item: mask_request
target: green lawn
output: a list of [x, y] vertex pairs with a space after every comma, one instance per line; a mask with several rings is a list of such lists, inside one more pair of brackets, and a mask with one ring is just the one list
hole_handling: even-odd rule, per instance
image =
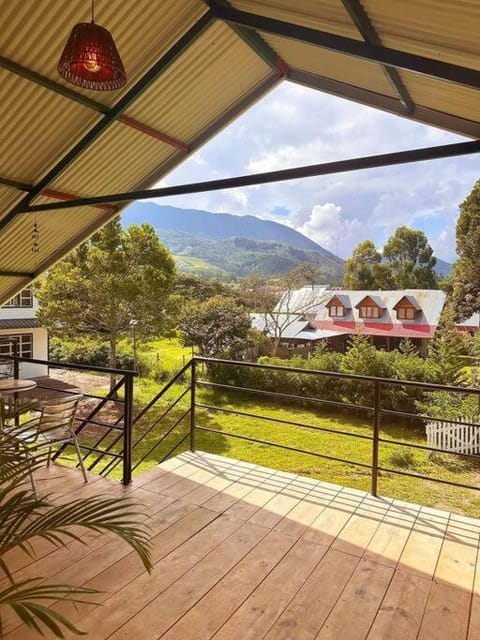
[[[266, 399], [233, 392], [228, 394], [199, 389], [196, 402], [258, 415], [254, 418], [222, 413], [197, 407], [196, 424], [220, 430], [221, 435], [197, 431], [197, 449], [364, 490], [370, 490], [370, 469], [229, 437], [229, 434], [243, 435], [348, 460], [371, 464], [372, 441], [350, 437], [336, 433], [340, 430], [366, 436], [372, 435], [372, 418], [367, 414], [355, 416], [316, 407], [296, 406], [282, 406]], [[151, 432], [147, 433], [149, 427], [178, 397], [187, 388], [189, 381], [185, 379], [170, 389], [162, 400], [135, 426], [134, 441], [141, 440], [134, 450], [134, 463], [147, 454], [146, 458], [134, 472], [138, 473], [158, 463], [171, 450], [188, 431], [189, 421], [188, 415], [160, 445], [156, 446], [160, 438], [183, 414], [189, 407], [190, 397], [189, 392]], [[378, 490], [381, 495], [459, 512], [474, 516], [480, 516], [480, 494], [474, 491], [408, 477], [389, 472], [380, 472]], [[480, 478], [480, 461], [446, 455], [429, 460], [427, 451], [380, 443], [379, 466], [477, 486]], [[382, 437], [409, 443], [426, 444], [424, 429], [405, 425], [393, 424], [384, 417], [381, 433]], [[182, 366], [185, 351], [173, 340], [152, 343], [152, 350], [158, 349], [168, 363], [177, 370]], [[135, 384], [136, 412], [154, 396], [164, 383], [157, 383], [149, 379], [139, 378]], [[262, 416], [291, 421], [332, 429], [335, 433], [330, 433], [263, 420]], [[174, 451], [175, 455], [188, 447], [188, 441]], [[111, 475], [121, 478], [120, 464]], [[112, 446], [112, 451], [118, 451], [120, 445]], [[110, 443], [108, 439], [102, 443], [102, 448]]]

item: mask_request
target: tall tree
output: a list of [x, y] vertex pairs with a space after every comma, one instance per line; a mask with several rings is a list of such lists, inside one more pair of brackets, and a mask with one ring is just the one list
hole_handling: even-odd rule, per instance
[[376, 248], [374, 244], [371, 240], [366, 240], [359, 243], [353, 252], [351, 257], [345, 261], [344, 284], [345, 289], [357, 290], [372, 289], [378, 288], [377, 282], [378, 268], [381, 263], [382, 258], [381, 254]]
[[240, 284], [240, 291], [246, 307], [263, 316], [264, 330], [273, 341], [272, 356], [276, 355], [282, 339], [286, 331], [291, 325], [311, 312], [328, 297], [332, 294], [305, 282], [308, 282], [309, 269], [304, 270], [297, 267], [273, 282], [269, 282], [262, 276], [256, 274], [246, 277]]
[[39, 321], [54, 334], [65, 335], [88, 333], [109, 341], [110, 348], [109, 363], [113, 369], [116, 364], [117, 343], [121, 335], [129, 331], [132, 320], [136, 321], [136, 328], [140, 335], [151, 335], [162, 331], [166, 324], [173, 301], [171, 294], [175, 277], [175, 263], [169, 251], [160, 244], [154, 228], [148, 224], [134, 225], [125, 230], [117, 219], [107, 225], [89, 240], [51, 269], [41, 283], [37, 294], [40, 306]]
[[458, 320], [463, 320], [469, 317], [475, 312], [480, 311], [480, 180], [478, 180], [469, 195], [460, 206], [460, 213], [456, 228], [456, 248], [459, 258], [455, 265], [451, 279], [453, 287], [452, 299]]
[[436, 259], [425, 235], [422, 231], [411, 229], [405, 226], [400, 226], [386, 243], [383, 250], [383, 258], [390, 271], [393, 285], [397, 289], [414, 288], [434, 288], [438, 286], [437, 277], [435, 271]]
[[180, 329], [182, 333], [182, 340], [184, 344], [197, 347], [200, 355], [207, 357], [224, 357], [236, 359], [241, 358], [250, 344], [249, 338], [250, 328], [250, 318], [244, 307], [240, 306], [235, 299], [223, 296], [215, 296], [199, 304], [194, 302], [186, 308], [183, 317], [180, 322]]

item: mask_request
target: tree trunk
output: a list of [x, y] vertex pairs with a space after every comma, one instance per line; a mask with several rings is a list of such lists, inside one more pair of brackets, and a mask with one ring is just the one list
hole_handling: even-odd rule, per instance
[[[116, 358], [117, 342], [117, 338], [115, 333], [111, 333], [109, 339], [109, 343], [110, 347], [109, 352], [109, 368], [113, 369], [116, 368]], [[113, 389], [117, 381], [115, 373], [110, 373], [110, 391]]]
[[276, 337], [274, 340], [272, 351], [272, 357], [276, 357], [278, 350], [278, 349], [280, 345], [281, 337]]

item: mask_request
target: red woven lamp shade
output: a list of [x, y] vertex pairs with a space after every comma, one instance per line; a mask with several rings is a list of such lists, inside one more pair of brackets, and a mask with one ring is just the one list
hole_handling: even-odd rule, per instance
[[127, 79], [124, 67], [112, 37], [109, 31], [93, 22], [89, 23], [80, 23], [74, 26], [65, 47], [58, 65], [58, 72], [64, 79], [73, 84], [87, 89], [108, 91], [118, 89], [126, 83]]

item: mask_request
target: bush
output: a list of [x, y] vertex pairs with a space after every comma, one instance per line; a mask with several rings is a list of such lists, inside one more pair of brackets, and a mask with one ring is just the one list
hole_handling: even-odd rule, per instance
[[404, 450], [400, 449], [395, 451], [389, 456], [389, 460], [392, 465], [400, 468], [407, 469], [414, 469], [416, 466], [416, 461], [413, 452], [409, 450]]
[[[107, 342], [100, 341], [90, 336], [82, 336], [74, 338], [67, 338], [51, 337], [49, 343], [49, 358], [53, 361], [90, 366], [109, 367], [109, 346]], [[117, 350], [116, 367], [124, 369], [134, 369], [134, 363], [133, 355], [120, 345]]]

